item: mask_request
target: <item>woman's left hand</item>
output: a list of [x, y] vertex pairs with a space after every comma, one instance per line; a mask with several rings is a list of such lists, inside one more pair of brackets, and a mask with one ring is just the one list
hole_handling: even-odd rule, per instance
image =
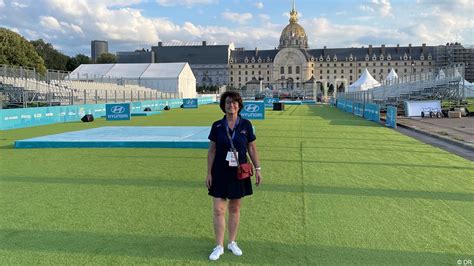
[[259, 186], [262, 181], [261, 171], [259, 170], [257, 171], [255, 171], [256, 182], [256, 186]]

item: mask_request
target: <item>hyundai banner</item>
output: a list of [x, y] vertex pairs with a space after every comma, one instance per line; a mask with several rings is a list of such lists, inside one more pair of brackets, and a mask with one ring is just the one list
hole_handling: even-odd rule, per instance
[[256, 120], [261, 120], [265, 119], [265, 106], [264, 102], [248, 101], [250, 102], [244, 102], [244, 104], [243, 108], [239, 114], [243, 117], [241, 118]]
[[265, 108], [273, 108], [273, 103], [277, 103], [279, 102], [279, 98], [264, 98], [264, 102]]
[[185, 98], [187, 99], [183, 99], [183, 108], [198, 108], [198, 99], [196, 98]]
[[112, 104], [106, 104], [106, 120], [110, 121], [111, 120], [130, 120], [131, 118], [131, 110], [130, 103], [123, 103], [117, 104], [119, 103], [116, 103]]

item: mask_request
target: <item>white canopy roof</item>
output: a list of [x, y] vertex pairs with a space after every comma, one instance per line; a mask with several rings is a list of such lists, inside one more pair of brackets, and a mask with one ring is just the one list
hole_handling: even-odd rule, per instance
[[174, 78], [178, 77], [185, 67], [187, 63], [185, 62], [181, 62], [177, 63], [148, 63], [126, 64], [83, 64], [70, 73], [69, 77], [73, 80], [89, 79], [105, 77], [131, 79], [154, 78]]
[[391, 70], [389, 74], [388, 74], [386, 79], [387, 81], [391, 81], [394, 80], [398, 78], [398, 75], [394, 69], [395, 68], [391, 68]]
[[349, 86], [348, 87], [348, 92], [367, 90], [381, 85], [378, 81], [373, 78], [367, 69], [366, 67], [359, 79]]

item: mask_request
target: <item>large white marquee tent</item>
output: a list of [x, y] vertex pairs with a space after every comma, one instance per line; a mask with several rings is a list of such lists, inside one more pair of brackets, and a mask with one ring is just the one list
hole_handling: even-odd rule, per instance
[[119, 81], [120, 80], [134, 80], [140, 86], [158, 90], [162, 92], [175, 93], [184, 98], [193, 98], [197, 96], [196, 89], [196, 79], [188, 63], [173, 63], [117, 64], [82, 64], [68, 75], [68, 79], [73, 80], [96, 80], [100, 79], [105, 82], [108, 79]]
[[348, 92], [352, 92], [366, 90], [376, 87], [380, 86], [381, 84], [371, 76], [369, 72], [366, 67], [359, 79], [349, 86], [347, 87], [348, 91]]

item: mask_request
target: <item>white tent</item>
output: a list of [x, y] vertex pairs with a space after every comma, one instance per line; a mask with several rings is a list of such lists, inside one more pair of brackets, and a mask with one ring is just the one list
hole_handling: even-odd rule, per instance
[[392, 81], [398, 79], [399, 77], [395, 70], [394, 71], [394, 67], [393, 69], [392, 67], [390, 72], [387, 76], [386, 80], [388, 81]]
[[436, 80], [441, 80], [446, 78], [446, 76], [445, 72], [441, 69], [440, 69], [435, 79]]
[[94, 80], [101, 79], [101, 81], [106, 81], [112, 79], [134, 80], [141, 86], [158, 90], [163, 92], [178, 93], [179, 97], [188, 98], [193, 98], [197, 96], [196, 89], [196, 79], [188, 63], [183, 62], [179, 63], [157, 63], [149, 64], [150, 63], [140, 64], [82, 64], [72, 72], [67, 78], [71, 80]]
[[359, 79], [349, 86], [347, 87], [347, 91], [350, 92], [366, 90], [376, 87], [380, 86], [381, 84], [371, 76], [369, 72], [366, 67]]

